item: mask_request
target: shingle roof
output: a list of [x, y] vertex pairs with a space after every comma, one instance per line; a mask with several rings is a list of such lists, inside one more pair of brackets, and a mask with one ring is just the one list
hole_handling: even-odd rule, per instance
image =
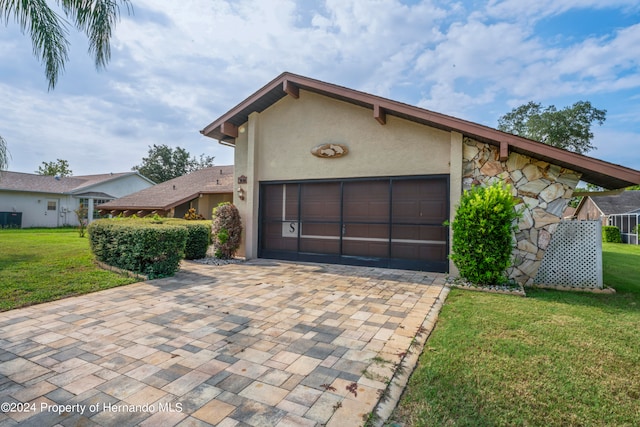
[[114, 173], [66, 177], [58, 177], [17, 172], [4, 171], [0, 173], [0, 190], [11, 191], [32, 192], [62, 194], [75, 194], [94, 185], [106, 182], [115, 179], [126, 176], [139, 174], [135, 172]]
[[227, 166], [218, 166], [202, 169], [191, 173], [156, 185], [140, 191], [106, 203], [99, 206], [100, 209], [109, 210], [139, 210], [144, 209], [167, 210], [193, 199], [202, 194], [233, 193], [233, 176], [234, 166]]
[[238, 127], [247, 121], [251, 112], [262, 112], [287, 95], [298, 98], [300, 90], [308, 91], [373, 110], [372, 117], [383, 123], [385, 115], [391, 115], [418, 123], [448, 131], [456, 131], [477, 140], [505, 148], [505, 151], [519, 153], [582, 173], [581, 180], [611, 189], [619, 189], [640, 183], [640, 171], [635, 170], [510, 134], [476, 123], [351, 89], [287, 72], [284, 72], [249, 97], [201, 130], [201, 134], [234, 145]]
[[589, 196], [601, 211], [606, 215], [628, 213], [640, 209], [640, 190], [627, 190], [618, 195], [606, 196]]

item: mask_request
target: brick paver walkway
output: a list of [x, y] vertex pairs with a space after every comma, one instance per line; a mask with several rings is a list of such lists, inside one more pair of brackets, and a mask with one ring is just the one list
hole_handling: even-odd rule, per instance
[[369, 268], [256, 260], [251, 262], [216, 267], [187, 262], [176, 276], [0, 313], [0, 404], [0, 426], [22, 425], [145, 426], [354, 426], [363, 425], [363, 416], [371, 414], [416, 335], [425, 335], [424, 320], [444, 293], [444, 276], [439, 274]]

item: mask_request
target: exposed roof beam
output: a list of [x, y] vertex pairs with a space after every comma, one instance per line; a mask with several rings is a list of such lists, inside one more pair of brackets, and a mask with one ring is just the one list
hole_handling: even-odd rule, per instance
[[299, 87], [294, 84], [290, 81], [288, 80], [284, 80], [283, 83], [283, 89], [287, 94], [296, 99], [300, 98], [299, 97]]
[[386, 125], [386, 113], [384, 109], [379, 105], [381, 104], [374, 104], [373, 109], [373, 115], [376, 120], [382, 125]]
[[604, 191], [574, 191], [572, 195], [575, 197], [600, 196], [607, 196], [618, 195], [625, 191], [624, 187], [621, 189], [610, 190]]
[[508, 160], [509, 154], [509, 144], [505, 141], [500, 141], [500, 161], [504, 161]]
[[221, 129], [220, 131], [224, 134], [231, 137], [236, 138], [238, 137], [238, 127], [235, 125], [229, 122], [225, 122], [221, 124]]

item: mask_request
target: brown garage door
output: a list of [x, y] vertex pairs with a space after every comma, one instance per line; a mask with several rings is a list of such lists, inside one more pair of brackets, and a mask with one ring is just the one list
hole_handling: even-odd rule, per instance
[[377, 266], [447, 272], [448, 230], [442, 223], [448, 219], [448, 176], [408, 177], [319, 181], [261, 183], [260, 257], [269, 258]]

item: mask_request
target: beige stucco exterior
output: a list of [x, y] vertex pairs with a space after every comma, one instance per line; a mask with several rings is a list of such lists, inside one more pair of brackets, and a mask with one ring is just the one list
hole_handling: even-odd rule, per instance
[[[392, 116], [388, 116], [384, 125], [375, 120], [369, 109], [301, 90], [299, 98], [285, 97], [261, 113], [252, 113], [247, 122], [239, 126], [239, 132], [235, 142], [235, 176], [234, 203], [238, 208], [244, 223], [244, 243], [239, 252], [250, 259], [258, 256], [259, 183], [263, 181], [423, 175], [450, 174], [450, 216], [454, 214], [455, 206], [459, 201], [462, 185], [462, 137], [461, 133], [444, 131]], [[311, 150], [315, 145], [334, 143], [348, 146], [349, 154], [339, 158], [319, 158], [312, 155]], [[246, 197], [242, 201], [237, 195], [239, 186], [245, 191]], [[247, 184], [237, 184], [239, 176], [247, 176]]]

